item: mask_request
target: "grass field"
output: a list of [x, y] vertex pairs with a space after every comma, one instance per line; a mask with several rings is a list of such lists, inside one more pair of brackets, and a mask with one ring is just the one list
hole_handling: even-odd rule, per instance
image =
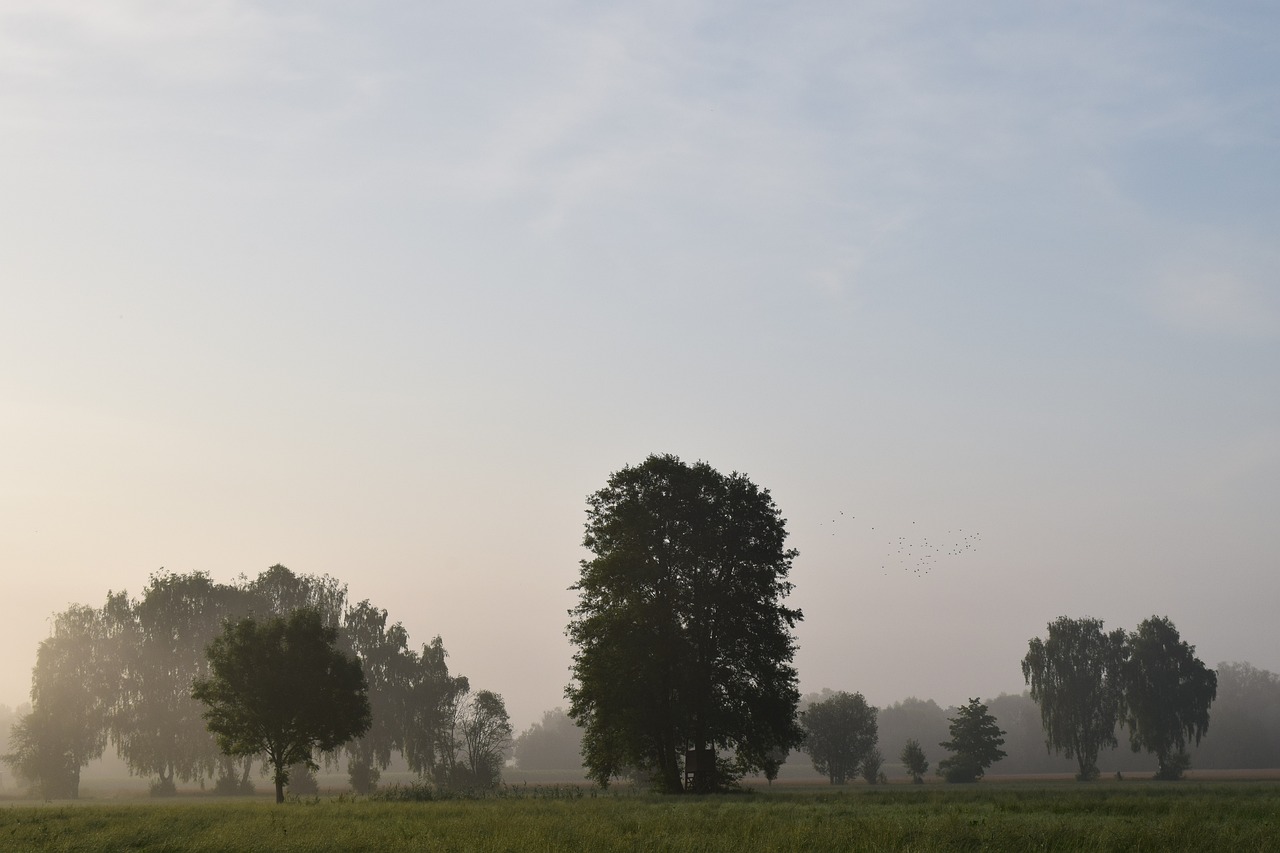
[[65, 851], [347, 851], [741, 851], [886, 850], [1133, 851], [1137, 850], [1280, 851], [1280, 783], [1227, 782], [985, 783], [969, 786], [944, 785], [782, 789], [712, 798], [592, 793], [564, 788], [511, 788], [503, 798], [410, 803], [323, 798], [278, 805], [256, 799], [248, 802], [186, 797], [164, 802], [13, 804], [0, 809], [0, 850]]

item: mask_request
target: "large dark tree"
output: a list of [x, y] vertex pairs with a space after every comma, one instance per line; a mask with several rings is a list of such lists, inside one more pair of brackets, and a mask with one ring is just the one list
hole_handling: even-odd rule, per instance
[[1209, 708], [1216, 696], [1217, 680], [1215, 673], [1194, 655], [1195, 647], [1182, 641], [1176, 627], [1168, 618], [1154, 616], [1142, 622], [1128, 638], [1129, 655], [1125, 670], [1127, 713], [1131, 744], [1134, 751], [1145, 750], [1155, 755], [1159, 764], [1156, 779], [1178, 779], [1190, 764], [1185, 748], [1192, 739], [1197, 745], [1209, 726]]
[[1022, 670], [1033, 700], [1038, 703], [1048, 748], [1076, 760], [1079, 768], [1077, 779], [1084, 781], [1098, 778], [1097, 758], [1101, 748], [1117, 746], [1115, 730], [1123, 712], [1124, 694], [1123, 666], [1126, 652], [1125, 632], [1120, 629], [1106, 633], [1101, 620], [1090, 618], [1073, 619], [1063, 616], [1048, 625], [1048, 639], [1033, 638], [1022, 662]]
[[[688, 465], [672, 455], [656, 455], [612, 475], [604, 488], [589, 497], [584, 546], [595, 555], [583, 561], [576, 589], [581, 597], [566, 631], [575, 645], [570, 714], [584, 729], [584, 760], [590, 774], [601, 785], [630, 768], [650, 775], [662, 791], [683, 791], [682, 770], [692, 769], [694, 790], [706, 791], [749, 770], [775, 771], [780, 749], [797, 745], [803, 737], [796, 720], [796, 672], [791, 664], [796, 646], [791, 631], [803, 615], [781, 603], [793, 586], [786, 580], [797, 552], [786, 547], [786, 526], [769, 493], [741, 474], [723, 475], [704, 462]], [[685, 768], [686, 755], [695, 756], [695, 767]]]
[[939, 744], [952, 754], [938, 763], [938, 771], [949, 782], [974, 782], [981, 778], [989, 766], [1005, 757], [1006, 753], [1000, 748], [1003, 744], [1005, 732], [1000, 729], [994, 716], [988, 712], [988, 707], [978, 699], [972, 698], [966, 705], [959, 708], [955, 717], [949, 718], [951, 740]]
[[315, 770], [314, 752], [332, 750], [369, 729], [370, 713], [365, 680], [358, 661], [336, 649], [337, 631], [323, 623], [321, 613], [306, 608], [261, 622], [248, 618], [230, 624], [208, 649], [211, 677], [196, 681], [192, 694], [208, 706], [205, 717], [223, 752], [241, 755], [265, 754], [273, 770], [277, 802], [283, 802], [291, 765], [302, 763]]
[[830, 783], [842, 785], [859, 772], [859, 768], [877, 746], [877, 710], [869, 705], [860, 692], [852, 694], [840, 691], [821, 701], [812, 703], [800, 716], [800, 722], [805, 735], [801, 749], [810, 756], [815, 770], [828, 776]]

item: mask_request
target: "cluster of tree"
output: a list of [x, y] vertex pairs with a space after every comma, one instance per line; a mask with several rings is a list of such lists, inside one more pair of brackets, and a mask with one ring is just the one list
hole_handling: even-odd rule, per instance
[[[173, 793], [177, 782], [214, 780], [218, 793], [248, 793], [253, 760], [284, 763], [278, 768], [299, 790], [313, 784], [317, 757], [332, 765], [344, 757], [353, 789], [371, 791], [396, 752], [403, 755], [412, 771], [441, 785], [496, 785], [512, 732], [501, 696], [487, 691], [471, 692], [467, 678], [449, 674], [440, 637], [414, 651], [401, 624], [388, 624], [387, 612], [364, 601], [348, 607], [346, 587], [331, 577], [302, 576], [276, 564], [255, 578], [221, 585], [203, 573], [154, 575], [139, 599], [111, 592], [101, 609], [77, 605], [56, 616], [50, 637], [40, 644], [33, 673], [31, 709], [14, 724], [5, 761], [45, 797], [77, 797], [81, 768], [112, 744], [134, 774], [153, 777], [154, 793]], [[320, 737], [307, 749], [249, 751], [217, 723], [218, 711], [191, 694], [197, 682], [212, 684], [217, 671], [206, 650], [234, 643], [235, 632], [284, 631], [291, 613], [313, 613], [314, 629], [330, 633], [335, 649], [358, 662], [370, 712], [367, 726], [346, 726], [364, 732], [349, 740]], [[249, 646], [263, 648], [265, 634], [244, 634]], [[301, 693], [303, 685], [293, 684], [282, 692]], [[330, 702], [317, 710], [337, 716]]]
[[[862, 694], [826, 690], [821, 694], [807, 696], [806, 709], [800, 712], [800, 722], [805, 735], [800, 748], [809, 756], [815, 770], [828, 777], [831, 784], [844, 784], [857, 774], [871, 785], [886, 781], [884, 754], [878, 745], [886, 743], [878, 727], [878, 710], [868, 704]], [[1005, 756], [1003, 734], [985, 705], [975, 698], [945, 722], [950, 739], [936, 743], [951, 753], [937, 764], [938, 772], [951, 782], [977, 781], [989, 766]], [[920, 783], [931, 764], [917, 736], [895, 742], [903, 744], [896, 754], [913, 782]], [[914, 724], [922, 723], [920, 711], [931, 718], [934, 709], [940, 717], [943, 712], [935, 703], [912, 699], [886, 710], [902, 717], [916, 711]], [[922, 725], [921, 730], [932, 731], [933, 725]]]
[[1134, 632], [1105, 631], [1101, 620], [1089, 618], [1074, 619], [1063, 616], [1048, 625], [1048, 639], [1033, 638], [1021, 666], [1033, 700], [1039, 704], [1048, 747], [1078, 761], [1078, 780], [1093, 780], [1099, 775], [1097, 760], [1101, 748], [1116, 746], [1119, 723], [1126, 725], [1133, 750], [1153, 753], [1158, 761], [1157, 779], [1179, 779], [1191, 761], [1186, 749], [1189, 742], [1199, 743], [1209, 726], [1209, 710], [1217, 691], [1217, 675], [1194, 656], [1194, 647], [1182, 640], [1171, 620], [1157, 616], [1143, 621]]

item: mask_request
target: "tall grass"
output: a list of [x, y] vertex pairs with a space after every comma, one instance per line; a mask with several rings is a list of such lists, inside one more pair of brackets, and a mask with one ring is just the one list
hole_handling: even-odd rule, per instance
[[395, 802], [342, 799], [313, 799], [280, 806], [262, 802], [192, 801], [111, 805], [53, 805], [0, 807], [0, 849], [78, 851], [378, 850], [383, 851], [815, 851], [955, 851], [960, 850], [1119, 851], [1142, 850], [1267, 851], [1280, 849], [1280, 785], [1224, 783], [1164, 785], [1150, 783], [1086, 786], [1026, 784], [865, 788], [833, 792], [774, 792], [714, 797], [671, 797], [599, 794], [574, 795], [513, 788], [496, 798]]

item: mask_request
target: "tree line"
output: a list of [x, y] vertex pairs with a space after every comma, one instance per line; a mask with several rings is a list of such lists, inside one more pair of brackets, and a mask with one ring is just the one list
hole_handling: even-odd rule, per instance
[[[1241, 770], [1280, 768], [1280, 675], [1244, 662], [1221, 662], [1216, 665], [1217, 694], [1212, 707], [1212, 725], [1199, 744], [1187, 744], [1187, 752], [1194, 768]], [[919, 747], [915, 763], [921, 776], [935, 769], [948, 752], [939, 744], [949, 739], [950, 719], [959, 711], [932, 700], [910, 697], [880, 707], [868, 706], [876, 721], [876, 736], [872, 744], [883, 760], [880, 770], [892, 778], [913, 777], [909, 764], [902, 756], [909, 742]], [[990, 770], [1008, 775], [1033, 775], [1078, 772], [1077, 762], [1048, 746], [1038, 703], [1027, 692], [1003, 694], [982, 700], [1003, 734], [1005, 757], [992, 764]], [[561, 707], [549, 710], [514, 738], [513, 771], [531, 779], [573, 780], [584, 777], [581, 749], [582, 731]], [[1119, 725], [1116, 745], [1100, 749], [1096, 763], [1108, 773], [1155, 773], [1159, 762], [1150, 753], [1133, 751]], [[815, 770], [813, 760], [803, 746], [788, 754], [779, 772], [782, 778], [801, 778], [814, 773], [831, 779], [828, 770]], [[801, 720], [816, 705], [850, 692], [826, 689], [801, 696], [797, 708]], [[866, 777], [863, 764], [848, 769], [845, 781]]]
[[[214, 791], [226, 794], [249, 793], [254, 762], [286, 763], [274, 769], [298, 793], [313, 789], [317, 758], [333, 766], [345, 761], [352, 789], [369, 793], [397, 753], [413, 772], [440, 785], [475, 787], [497, 785], [512, 729], [501, 695], [485, 690], [473, 691], [466, 676], [450, 674], [440, 636], [414, 650], [401, 623], [388, 624], [388, 612], [365, 601], [349, 605], [346, 586], [328, 576], [299, 575], [277, 564], [254, 578], [216, 584], [207, 574], [158, 572], [137, 599], [111, 591], [102, 607], [75, 605], [54, 617], [51, 635], [39, 644], [33, 673], [30, 709], [12, 724], [5, 761], [43, 797], [78, 797], [80, 770], [112, 745], [134, 774], [152, 778], [153, 794], [173, 794], [177, 782], [213, 782]], [[217, 731], [212, 692], [198, 699], [192, 688], [218, 682], [210, 650], [244, 632], [243, 653], [288, 647], [288, 637], [255, 632], [284, 631], [296, 614], [304, 614], [312, 635], [328, 633], [335, 651], [360, 669], [346, 690], [367, 702], [368, 714], [356, 737], [308, 741], [329, 751], [315, 756], [310, 748], [273, 756], [233, 749], [235, 739]], [[295, 700], [316, 680], [306, 666], [298, 679], [274, 678], [254, 701], [261, 703]], [[336, 715], [334, 703], [314, 701], [316, 727]], [[332, 670], [333, 662], [311, 661]]]
[[[334, 762], [340, 746], [354, 790], [370, 791], [397, 752], [414, 772], [439, 784], [496, 784], [511, 731], [501, 695], [471, 690], [466, 677], [450, 675], [440, 637], [414, 651], [402, 626], [366, 601], [348, 607], [345, 585], [273, 566], [257, 578], [221, 586], [202, 574], [156, 574], [139, 600], [111, 592], [102, 608], [75, 606], [56, 617], [52, 634], [38, 649], [30, 711], [14, 724], [7, 762], [49, 796], [75, 796], [80, 768], [112, 743], [134, 773], [153, 776], [156, 793], [172, 792], [175, 782], [214, 778], [216, 790], [244, 790], [255, 757], [273, 765], [279, 799], [282, 781], [314, 769], [317, 749]], [[786, 546], [786, 523], [770, 494], [740, 473], [724, 475], [703, 461], [690, 465], [671, 455], [655, 455], [615, 473], [588, 501], [578, 595], [566, 632], [575, 647], [567, 710], [586, 775], [601, 786], [626, 777], [670, 793], [723, 791], [751, 772], [773, 780], [790, 753], [801, 750], [830, 781], [881, 780], [888, 755], [919, 780], [931, 763], [948, 781], [974, 781], [1008, 755], [995, 708], [974, 698], [945, 718], [943, 734], [922, 725], [884, 753], [879, 726], [888, 721], [859, 694], [840, 693], [800, 707], [793, 630], [804, 614], [786, 605], [795, 550]], [[1101, 751], [1116, 748], [1122, 724], [1133, 748], [1154, 755], [1160, 778], [1179, 778], [1205, 733], [1219, 684], [1167, 618], [1152, 617], [1130, 632], [1105, 632], [1100, 620], [1062, 618], [1049, 625], [1048, 639], [1032, 639], [1022, 667], [1048, 749], [1076, 760], [1080, 779], [1096, 778]], [[284, 743], [262, 736], [260, 720], [279, 703], [285, 675], [254, 687], [260, 648], [284, 652], [306, 646], [309, 671], [339, 672], [347, 654], [360, 670], [334, 682], [339, 693], [311, 703], [333, 709], [310, 720], [307, 739]], [[551, 715], [515, 743], [520, 764], [550, 750], [546, 733], [570, 730]], [[1231, 676], [1257, 690], [1274, 684], [1255, 671], [1237, 670]], [[892, 710], [917, 714], [937, 705], [915, 701]], [[948, 754], [931, 758], [934, 743]]]

